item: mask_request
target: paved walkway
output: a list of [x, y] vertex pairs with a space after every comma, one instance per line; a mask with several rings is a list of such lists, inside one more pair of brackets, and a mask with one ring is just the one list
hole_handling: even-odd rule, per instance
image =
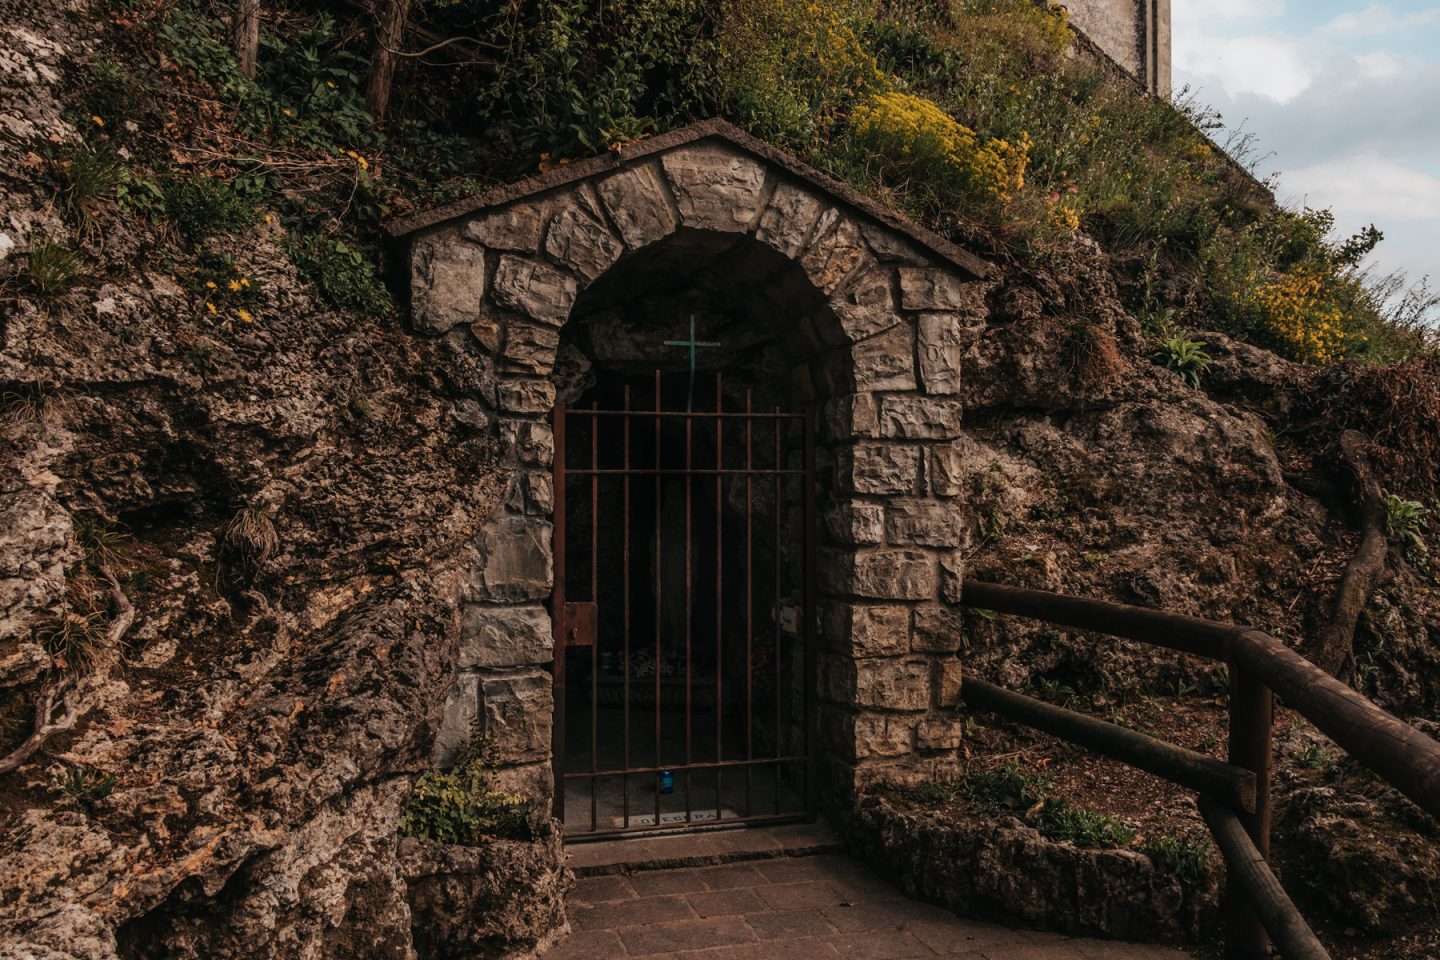
[[544, 955], [544, 960], [609, 960], [644, 956], [655, 960], [893, 960], [946, 957], [968, 960], [1189, 960], [1188, 956], [1172, 949], [1018, 931], [962, 919], [945, 910], [912, 901], [856, 861], [834, 854], [778, 858], [708, 866], [582, 877], [568, 902], [573, 933]]

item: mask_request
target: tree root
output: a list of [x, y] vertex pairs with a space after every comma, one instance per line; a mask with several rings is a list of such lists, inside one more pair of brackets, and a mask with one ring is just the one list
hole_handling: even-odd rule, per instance
[[133, 624], [135, 611], [111, 570], [106, 566], [101, 572], [109, 584], [114, 613], [106, 635], [106, 655], [100, 661], [103, 665], [77, 682], [70, 676], [63, 676], [43, 687], [36, 705], [34, 731], [19, 747], [0, 760], [0, 775], [12, 772], [23, 764], [54, 735], [71, 729], [94, 705], [85, 695], [103, 683], [114, 651], [118, 650], [125, 634]]
[[1365, 451], [1366, 439], [1359, 431], [1345, 430], [1338, 440], [1338, 451], [1341, 464], [1348, 473], [1359, 516], [1361, 537], [1342, 577], [1329, 620], [1321, 629], [1314, 643], [1314, 661], [1337, 679], [1348, 673], [1353, 662], [1354, 634], [1358, 620], [1384, 573], [1388, 553], [1386, 500]]

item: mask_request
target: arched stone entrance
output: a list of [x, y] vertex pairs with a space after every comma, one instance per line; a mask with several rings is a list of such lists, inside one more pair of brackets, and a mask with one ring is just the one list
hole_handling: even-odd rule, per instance
[[476, 724], [492, 736], [510, 784], [532, 795], [551, 792], [553, 524], [554, 406], [594, 389], [575, 368], [603, 366], [575, 344], [587, 338], [591, 354], [607, 351], [608, 376], [635, 375], [647, 364], [678, 375], [682, 351], [663, 355], [655, 346], [679, 337], [694, 312], [701, 340], [729, 340], [714, 331], [745, 329], [744, 348], [705, 361], [790, 409], [815, 411], [819, 556], [816, 652], [818, 657], [816, 766], [824, 805], [842, 808], [857, 787], [876, 779], [912, 780], [951, 765], [960, 742], [958, 618], [953, 610], [962, 574], [955, 535], [963, 505], [955, 471], [961, 412], [955, 399], [966, 351], [985, 322], [986, 265], [972, 256], [720, 121], [706, 122], [394, 223], [391, 232], [408, 240], [413, 323], [418, 331], [444, 338], [473, 365], [477, 387], [473, 416], [499, 439], [512, 480], [504, 506], [476, 538], [474, 570], [466, 585], [461, 661], [437, 751], [442, 762]]

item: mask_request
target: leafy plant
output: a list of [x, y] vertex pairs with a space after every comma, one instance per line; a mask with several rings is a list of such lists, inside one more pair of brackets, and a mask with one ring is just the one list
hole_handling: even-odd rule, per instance
[[57, 181], [57, 203], [83, 237], [92, 238], [98, 233], [98, 216], [105, 203], [114, 199], [121, 176], [121, 167], [118, 158], [106, 150], [81, 145], [64, 149], [53, 155], [50, 162]]
[[1184, 883], [1194, 886], [1202, 882], [1206, 877], [1211, 856], [1210, 846], [1204, 841], [1168, 836], [1147, 839], [1140, 848], [1157, 868], [1177, 876]]
[[1306, 769], [1318, 770], [1328, 765], [1333, 757], [1320, 743], [1311, 742], [1299, 751], [1296, 757], [1296, 765]]
[[113, 791], [117, 779], [113, 773], [102, 774], [79, 766], [69, 766], [66, 771], [62, 786], [65, 793], [87, 807], [109, 796]]
[[124, 536], [98, 515], [82, 513], [76, 516], [72, 524], [76, 540], [84, 553], [85, 563], [94, 571], [98, 572], [101, 568], [113, 565], [119, 558], [119, 552], [124, 542]]
[[1046, 798], [1037, 815], [1037, 828], [1049, 838], [1063, 842], [1072, 842], [1083, 848], [1103, 848], [1127, 846], [1135, 841], [1136, 836], [1132, 828], [1117, 818], [1085, 808], [1077, 807], [1062, 799]]
[[1203, 374], [1213, 360], [1206, 350], [1204, 342], [1190, 340], [1185, 334], [1177, 333], [1160, 340], [1157, 358], [1164, 360], [1166, 367], [1178, 373], [1184, 381], [1193, 387], [1199, 388]]
[[1425, 542], [1424, 535], [1427, 528], [1430, 511], [1419, 502], [1404, 499], [1394, 494], [1389, 494], [1386, 499], [1387, 517], [1387, 529], [1390, 534], [1400, 539], [1408, 555], [1415, 557], [1425, 557], [1428, 553], [1428, 548]]
[[495, 837], [525, 838], [529, 829], [525, 799], [519, 795], [494, 789], [492, 783], [494, 768], [490, 744], [482, 736], [473, 738], [452, 769], [425, 771], [416, 783], [401, 823], [401, 834], [448, 844], [477, 845]]
[[239, 231], [254, 222], [255, 212], [253, 205], [237, 194], [229, 183], [219, 178], [200, 175], [173, 176], [162, 184], [163, 197], [162, 204], [165, 217], [188, 242], [195, 243], [215, 234]]
[[1025, 810], [1041, 800], [1052, 785], [1051, 778], [1042, 772], [1027, 768], [1016, 762], [1012, 761], [1004, 765], [966, 777], [963, 783], [963, 792], [967, 800], [981, 807], [996, 809]]
[[299, 270], [319, 286], [326, 299], [338, 307], [352, 309], [371, 316], [386, 315], [392, 308], [392, 300], [370, 261], [361, 250], [336, 237], [314, 234], [304, 234], [291, 239], [288, 248], [291, 258]]

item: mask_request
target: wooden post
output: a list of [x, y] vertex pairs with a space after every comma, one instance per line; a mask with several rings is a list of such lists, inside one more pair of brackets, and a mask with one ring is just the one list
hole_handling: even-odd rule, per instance
[[[1229, 664], [1230, 682], [1229, 763], [1253, 771], [1255, 778], [1255, 805], [1253, 813], [1239, 813], [1238, 818], [1260, 855], [1268, 859], [1270, 850], [1271, 786], [1273, 699], [1268, 687], [1232, 657]], [[1224, 935], [1226, 960], [1262, 960], [1269, 955], [1269, 940], [1259, 917], [1246, 901], [1241, 880], [1234, 865], [1227, 864]]]
[[232, 47], [240, 72], [248, 77], [254, 78], [257, 66], [260, 11], [260, 0], [238, 0], [231, 26], [232, 30]]

